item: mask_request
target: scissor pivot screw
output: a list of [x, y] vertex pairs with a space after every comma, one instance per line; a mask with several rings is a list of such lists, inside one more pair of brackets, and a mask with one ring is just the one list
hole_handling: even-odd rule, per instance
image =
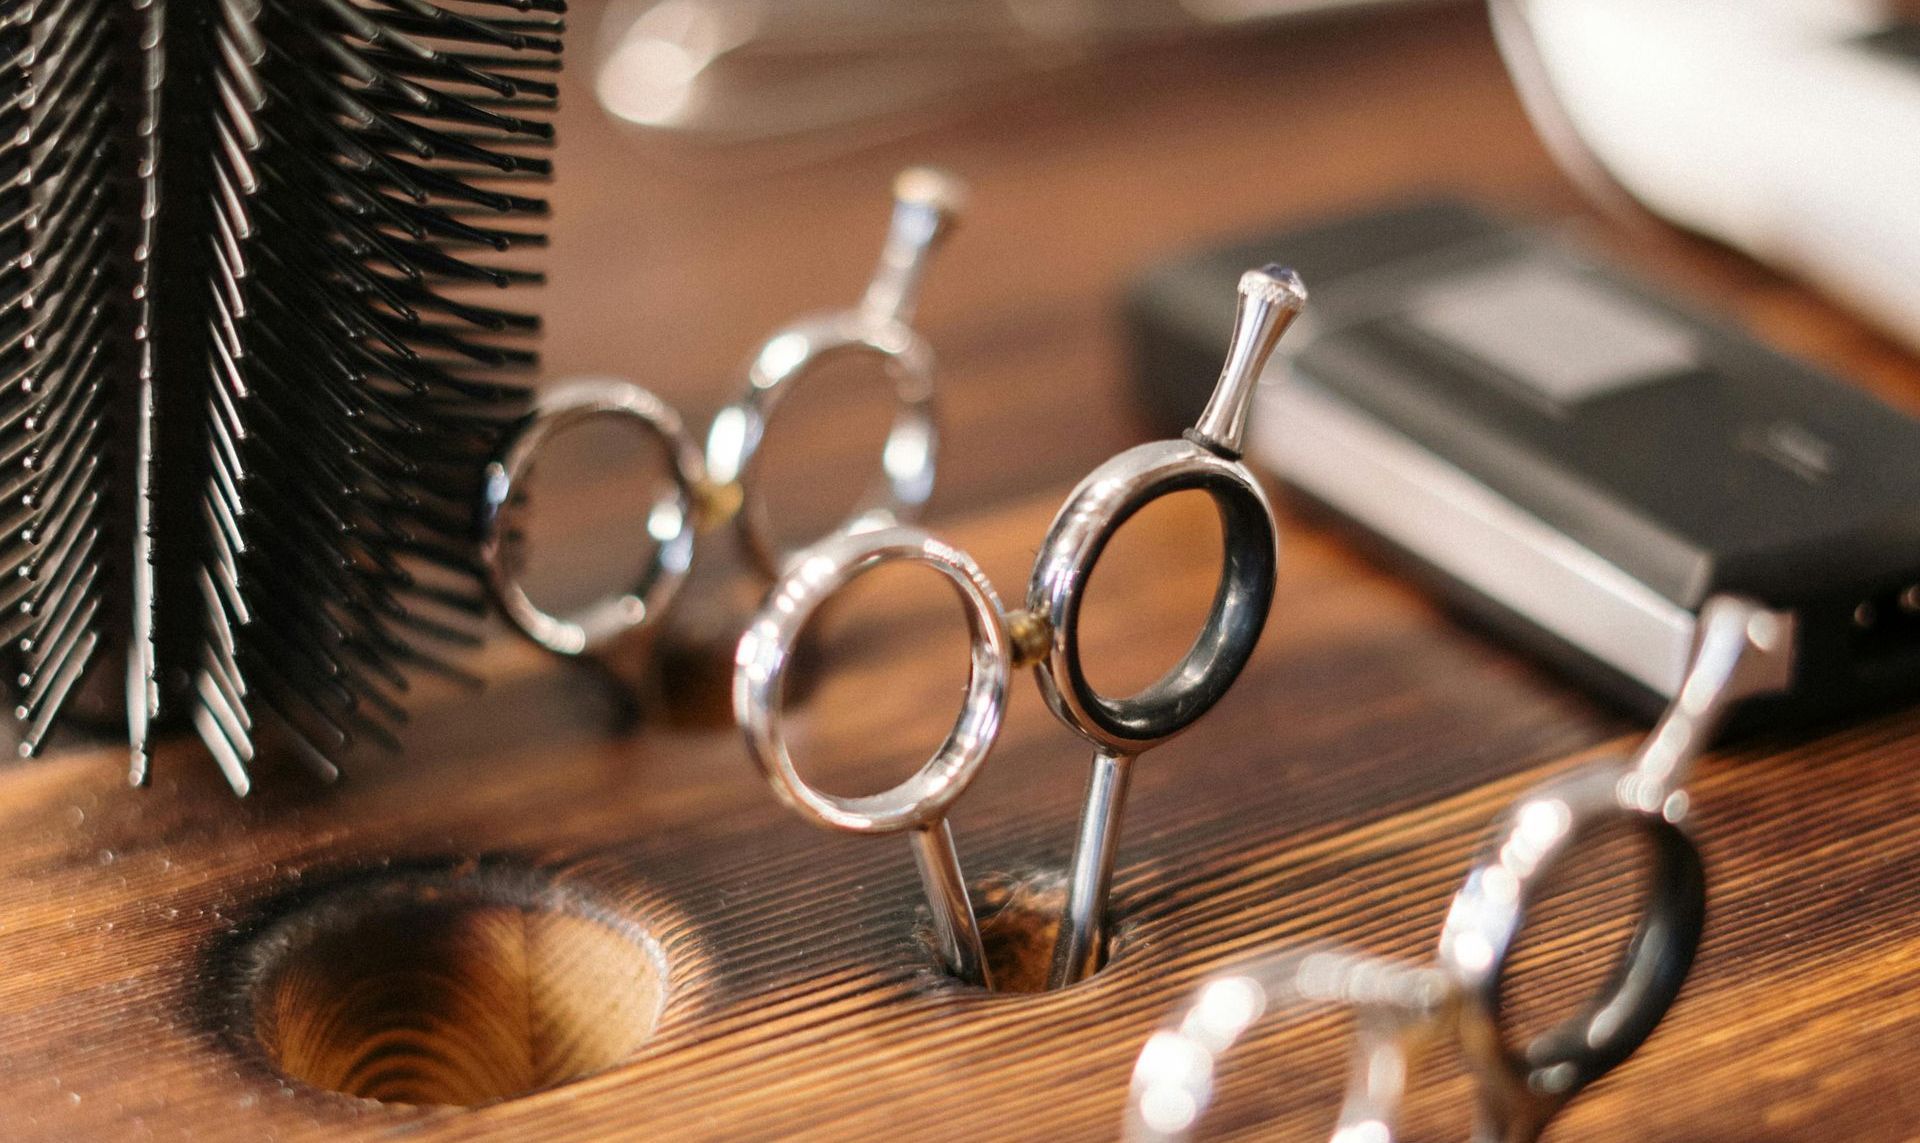
[[1053, 627], [1047, 619], [1026, 609], [1018, 609], [1008, 613], [1006, 619], [1007, 629], [1012, 650], [1014, 666], [1020, 668], [1032, 665], [1044, 659], [1050, 651], [1053, 639]]
[[696, 527], [703, 532], [730, 523], [741, 511], [744, 501], [744, 487], [738, 480], [721, 483], [710, 482], [700, 484], [695, 490], [694, 514]]

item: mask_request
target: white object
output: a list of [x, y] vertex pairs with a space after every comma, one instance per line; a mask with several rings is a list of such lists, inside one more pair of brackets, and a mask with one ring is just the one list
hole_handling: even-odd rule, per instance
[[1920, 60], [1871, 46], [1866, 38], [1898, 21], [1890, 4], [1868, 0], [1493, 0], [1502, 46], [1539, 128], [1577, 175], [1597, 167], [1654, 212], [1816, 282], [1920, 348]]

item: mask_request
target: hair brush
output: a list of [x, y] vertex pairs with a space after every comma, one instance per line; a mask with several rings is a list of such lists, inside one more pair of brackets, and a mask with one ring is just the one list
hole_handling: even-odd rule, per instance
[[131, 779], [144, 783], [157, 729], [191, 723], [236, 791], [244, 794], [262, 735], [283, 739], [324, 776], [355, 741], [392, 742], [414, 670], [462, 676], [446, 654], [475, 639], [486, 604], [472, 539], [472, 508], [487, 459], [530, 395], [512, 378], [534, 368], [535, 317], [488, 304], [487, 293], [540, 281], [512, 253], [541, 245], [545, 201], [526, 192], [548, 176], [564, 0], [0, 0], [0, 197], [0, 622], [23, 754], [37, 753], [82, 691], [111, 693], [123, 653]]

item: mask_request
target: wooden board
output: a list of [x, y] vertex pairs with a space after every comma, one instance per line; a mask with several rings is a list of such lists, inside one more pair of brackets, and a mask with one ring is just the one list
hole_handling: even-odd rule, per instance
[[[152, 790], [124, 789], [122, 752], [103, 744], [0, 770], [0, 1138], [422, 1138], [1113, 1138], [1137, 1045], [1203, 972], [1278, 942], [1328, 938], [1418, 956], [1491, 816], [1521, 788], [1638, 729], [1392, 579], [1282, 498], [1286, 543], [1275, 616], [1248, 676], [1211, 717], [1140, 763], [1118, 879], [1116, 960], [1086, 986], [1053, 995], [984, 995], [940, 978], [916, 932], [917, 891], [904, 842], [824, 836], [778, 808], [682, 652], [678, 706], [628, 719], [624, 692], [500, 639], [475, 664], [492, 682], [485, 695], [422, 688], [404, 758], [365, 758], [333, 789], [280, 765], [242, 803], [190, 743], [163, 749]], [[1472, 7], [1323, 23], [1264, 40], [1116, 61], [920, 138], [807, 170], [728, 176], [691, 160], [655, 167], [592, 108], [582, 68], [570, 77], [549, 311], [551, 373], [629, 373], [698, 416], [728, 398], [744, 354], [788, 316], [853, 298], [870, 263], [890, 171], [923, 158], [952, 166], [975, 183], [975, 209], [932, 281], [923, 324], [942, 356], [948, 437], [933, 526], [972, 551], [1005, 593], [1016, 593], [1052, 510], [1078, 475], [1142, 434], [1127, 405], [1113, 300], [1130, 272], [1192, 243], [1438, 186], [1572, 218], [1632, 262], [1910, 408], [1920, 407], [1920, 364], [1807, 292], [1720, 250], [1587, 217], [1534, 142]], [[1920, 1121], [1920, 712], [1909, 710], [1794, 739], [1751, 741], [1710, 760], [1694, 788], [1713, 892], [1709, 936], [1687, 993], [1644, 1051], [1575, 1104], [1553, 1131], [1557, 1139], [1901, 1139]], [[873, 788], [904, 772], [946, 727], [960, 671], [959, 619], [937, 589], [908, 578], [836, 614], [820, 656], [831, 668], [801, 712], [810, 771], [838, 789]], [[964, 862], [977, 881], [1041, 881], [1064, 862], [1087, 758], [1022, 682], [997, 754], [954, 818]], [[395, 1015], [429, 1024], [459, 1009], [473, 1034], [463, 1076], [530, 1085], [611, 1058], [589, 1077], [478, 1108], [409, 1106], [328, 1093], [277, 1073], [262, 1048]], [[1177, 506], [1143, 517], [1098, 583], [1088, 630], [1122, 676], [1149, 677], [1183, 648], [1214, 572], [1200, 514]], [[1310, 1019], [1264, 1030], [1238, 1058], [1213, 1125], [1224, 1136], [1311, 1139], [1339, 1082], [1335, 1023]], [[1602, 965], [1630, 878], [1601, 869], [1599, 905], [1562, 907], [1521, 971], [1528, 1006], [1561, 1004]], [[1470, 1093], [1453, 1060], [1438, 1058], [1416, 1108], [1418, 1138], [1460, 1138]], [[823, 479], [851, 477], [844, 408], [828, 402], [795, 411], [814, 428], [792, 459]], [[709, 631], [740, 588], [714, 559], [691, 588], [683, 624]], [[419, 986], [353, 1006], [357, 955]], [[607, 523], [585, 502], [561, 505], [562, 524], [589, 546]], [[421, 1086], [398, 1052], [387, 1093], [453, 1090]]]

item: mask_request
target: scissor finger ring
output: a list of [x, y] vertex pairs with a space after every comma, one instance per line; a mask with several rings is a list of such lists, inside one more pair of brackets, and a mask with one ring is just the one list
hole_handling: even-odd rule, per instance
[[[738, 645], [733, 704], [750, 753], [787, 806], [824, 828], [867, 834], [909, 831], [944, 961], [960, 978], [989, 985], [978, 927], [945, 815], [984, 764], [1003, 719], [1013, 659], [1004, 609], [982, 572], [967, 555], [916, 529], [895, 527], [867, 533], [835, 535], [807, 550], [796, 561]], [[862, 574], [891, 563], [916, 563], [935, 569], [951, 583], [966, 609], [972, 648], [971, 666], [960, 714], [944, 742], [911, 778], [880, 794], [848, 798], [816, 789], [798, 773], [782, 727], [783, 683], [800, 633], [819, 606]]]
[[937, 441], [933, 353], [910, 324], [930, 256], [953, 226], [965, 202], [965, 189], [953, 176], [927, 168], [913, 168], [896, 178], [894, 212], [878, 266], [860, 305], [845, 311], [802, 320], [770, 337], [752, 363], [745, 397], [717, 413], [708, 436], [706, 462], [714, 480], [740, 489], [738, 527], [748, 550], [765, 575], [777, 575], [793, 552], [776, 539], [754, 470], [768, 422], [798, 380], [836, 358], [877, 357], [894, 387], [895, 415], [882, 451], [882, 480], [863, 497], [840, 528], [858, 532], [914, 520], [932, 492], [935, 476]]
[[[1680, 822], [1623, 800], [1631, 768], [1622, 760], [1595, 763], [1524, 795], [1505, 816], [1480, 864], [1473, 869], [1451, 905], [1440, 939], [1439, 965], [1461, 992], [1460, 1035], [1469, 1062], [1478, 1074], [1483, 1137], [1516, 1143], [1536, 1138], [1551, 1117], [1578, 1092], [1628, 1058], [1658, 1025], [1685, 981], [1704, 926], [1705, 878], [1700, 852]], [[1645, 909], [1610, 981], [1590, 1006], [1516, 1050], [1508, 1045], [1500, 1028], [1504, 976], [1528, 912], [1561, 862], [1601, 829], [1617, 823], [1644, 837], [1652, 850]]]
[[[677, 413], [647, 390], [623, 381], [607, 379], [575, 382], [545, 391], [500, 456], [488, 466], [483, 492], [479, 549], [491, 593], [510, 622], [531, 641], [557, 654], [571, 656], [589, 652], [620, 633], [646, 623], [667, 607], [684, 579], [693, 555], [699, 499], [707, 483], [700, 451], [686, 431]], [[674, 490], [655, 504], [648, 515], [648, 529], [656, 545], [638, 580], [625, 592], [597, 600], [572, 617], [552, 614], [535, 605], [521, 580], [516, 538], [509, 527], [510, 508], [522, 491], [538, 456], [554, 438], [572, 428], [597, 420], [630, 428], [664, 447]]]
[[[1306, 289], [1295, 272], [1271, 266], [1242, 275], [1234, 330], [1220, 378], [1199, 421], [1178, 440], [1139, 445], [1105, 462], [1076, 487], [1051, 524], [1029, 583], [1028, 610], [1048, 624], [1051, 642], [1040, 673], [1043, 694], [1059, 718], [1103, 750], [1132, 755], [1185, 729], [1220, 699], [1250, 659], [1272, 599], [1278, 559], [1278, 535], [1270, 506], [1256, 479], [1241, 461], [1241, 444], [1254, 393], [1278, 340], [1306, 304]], [[1086, 679], [1079, 656], [1079, 604], [1095, 564], [1111, 539], [1134, 514], [1156, 499], [1192, 488], [1208, 493], [1221, 513], [1226, 560], [1206, 625], [1181, 663], [1141, 694], [1118, 700], [1101, 697]]]
[[[1028, 611], [1048, 621], [1052, 642], [1039, 667], [1042, 692], [1054, 713], [1097, 747], [1131, 756], [1182, 731], [1219, 701], [1251, 658], [1273, 596], [1278, 556], [1277, 532], [1266, 496], [1244, 466], [1186, 440], [1157, 442], [1132, 449], [1100, 466], [1074, 490], [1043, 543], [1028, 591]], [[1185, 490], [1203, 490], [1216, 502], [1226, 542], [1221, 577], [1204, 628], [1179, 664], [1142, 692], [1122, 699], [1103, 696], [1089, 683], [1082, 665], [1079, 632], [1080, 608], [1088, 578], [1108, 543], [1134, 514], [1157, 499]]]

